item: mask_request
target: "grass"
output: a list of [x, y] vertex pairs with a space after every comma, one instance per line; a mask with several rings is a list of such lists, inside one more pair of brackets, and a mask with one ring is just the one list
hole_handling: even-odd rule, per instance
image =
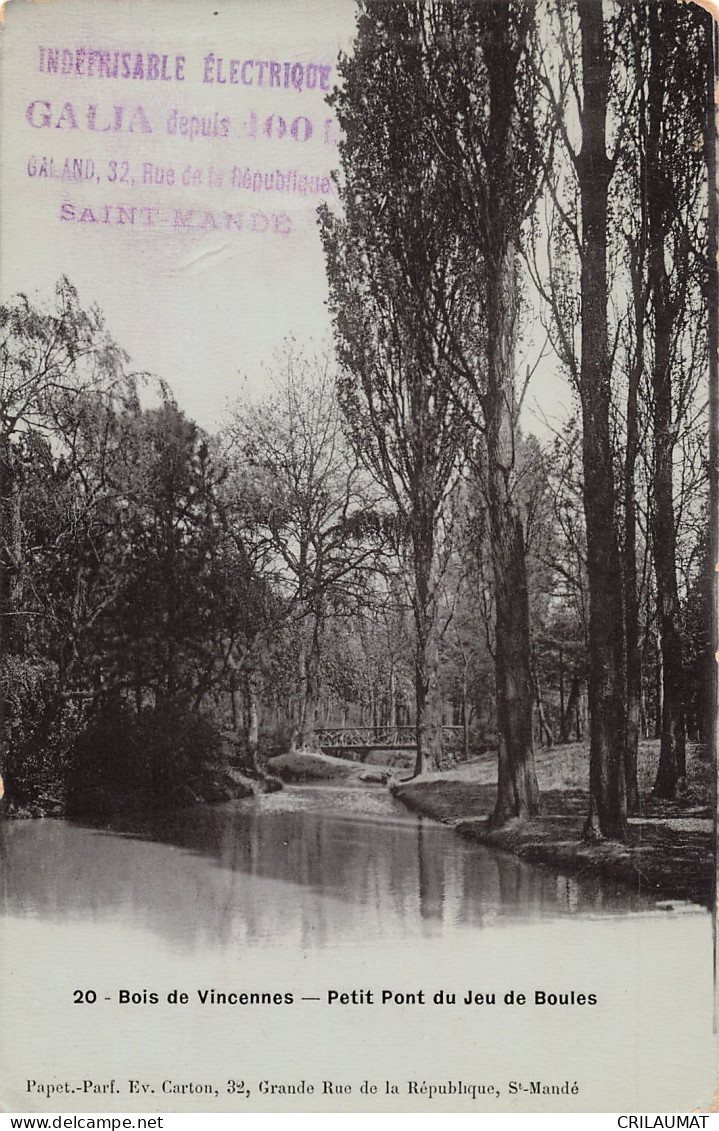
[[495, 831], [487, 827], [496, 797], [496, 754], [485, 754], [448, 772], [428, 774], [393, 786], [395, 796], [413, 810], [453, 825], [463, 835], [537, 863], [549, 864], [563, 871], [593, 872], [619, 880], [660, 900], [689, 900], [711, 907], [714, 888], [713, 767], [697, 746], [689, 746], [686, 787], [675, 802], [661, 801], [650, 797], [659, 754], [659, 742], [642, 742], [639, 749], [638, 776], [642, 805], [641, 815], [630, 819], [628, 842], [585, 843], [582, 839], [582, 827], [588, 807], [588, 747], [583, 742], [536, 751], [537, 776], [542, 797], [542, 816], [529, 821], [515, 821]]
[[306, 750], [299, 750], [286, 753], [270, 759], [267, 764], [268, 770], [287, 782], [304, 782], [340, 780], [345, 784], [356, 782], [361, 785], [360, 776], [365, 769], [362, 764], [348, 760]]

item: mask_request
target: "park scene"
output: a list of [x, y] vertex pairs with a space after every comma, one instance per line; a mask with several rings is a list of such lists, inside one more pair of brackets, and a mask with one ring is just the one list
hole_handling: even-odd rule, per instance
[[[332, 195], [316, 209], [313, 238], [321, 251], [330, 334], [300, 343], [290, 331], [266, 358], [253, 392], [238, 386], [216, 429], [200, 426], [184, 408], [170, 372], [140, 371], [95, 301], [67, 272], [58, 275], [51, 301], [23, 291], [4, 296], [0, 312], [0, 653], [2, 820], [19, 881], [32, 857], [30, 827], [67, 874], [95, 883], [84, 847], [86, 830], [101, 828], [215, 855], [242, 874], [262, 872], [296, 885], [366, 890], [370, 874], [417, 886], [419, 917], [436, 918], [451, 887], [472, 922], [489, 891], [504, 906], [548, 904], [555, 910], [713, 905], [715, 793], [711, 511], [717, 463], [710, 451], [709, 382], [716, 377], [716, 136], [712, 97], [710, 17], [696, 5], [659, 3], [359, 1], [352, 52], [341, 55], [327, 103], [340, 129]], [[139, 863], [124, 856], [106, 867], [132, 878], [148, 915], [158, 895]], [[363, 842], [361, 865], [347, 838], [352, 819]], [[36, 875], [30, 886], [40, 905], [51, 898]]]

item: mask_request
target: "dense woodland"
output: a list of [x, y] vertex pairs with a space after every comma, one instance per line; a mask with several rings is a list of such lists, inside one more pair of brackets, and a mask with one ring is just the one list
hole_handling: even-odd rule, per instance
[[[710, 20], [695, 6], [669, 2], [360, 0], [354, 53], [340, 62], [341, 85], [330, 98], [342, 130], [334, 209], [319, 210], [335, 340], [304, 349], [290, 340], [272, 361], [262, 396], [239, 401], [216, 434], [205, 434], [172, 399], [171, 375], [137, 374], [95, 310], [62, 278], [49, 306], [15, 295], [0, 309], [0, 672], [4, 710], [1, 758], [7, 798], [17, 812], [97, 813], [126, 805], [167, 805], [233, 795], [248, 775], [267, 786], [266, 757], [290, 749], [315, 749], [322, 724], [412, 724], [417, 728], [417, 772], [491, 749], [498, 755], [497, 824], [535, 814], [540, 806], [533, 749], [587, 739], [591, 790], [586, 836], [623, 838], [639, 803], [636, 770], [639, 737], [660, 738], [655, 793], [669, 799], [683, 786], [687, 741], [708, 742], [710, 614], [707, 376], [715, 345], [714, 214], [709, 205], [715, 169]], [[561, 373], [566, 383], [565, 415], [535, 427], [525, 405]]]

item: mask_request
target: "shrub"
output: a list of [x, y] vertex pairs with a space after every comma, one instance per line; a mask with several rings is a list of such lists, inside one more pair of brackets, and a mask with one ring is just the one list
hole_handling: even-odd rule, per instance
[[68, 810], [75, 814], [103, 814], [118, 808], [167, 807], [200, 799], [218, 799], [218, 778], [226, 768], [220, 732], [213, 722], [181, 704], [169, 702], [145, 708], [138, 715], [122, 699], [103, 702], [75, 743], [68, 783]]
[[16, 814], [39, 815], [61, 813], [64, 805], [66, 772], [75, 740], [85, 724], [86, 705], [83, 701], [61, 696], [57, 688], [55, 667], [51, 663], [38, 661], [32, 662], [6, 655], [0, 667], [0, 692], [4, 703], [5, 731], [2, 756], [5, 796], [11, 811]]

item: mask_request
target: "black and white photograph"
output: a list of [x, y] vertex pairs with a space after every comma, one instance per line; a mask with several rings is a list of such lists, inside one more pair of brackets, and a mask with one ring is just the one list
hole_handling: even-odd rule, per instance
[[710, 5], [651, 0], [11, 0], [3, 5], [0, 40], [0, 1107], [5, 1113], [683, 1112], [700, 1122], [719, 1105], [715, 1003], [718, 409], [716, 29]]

